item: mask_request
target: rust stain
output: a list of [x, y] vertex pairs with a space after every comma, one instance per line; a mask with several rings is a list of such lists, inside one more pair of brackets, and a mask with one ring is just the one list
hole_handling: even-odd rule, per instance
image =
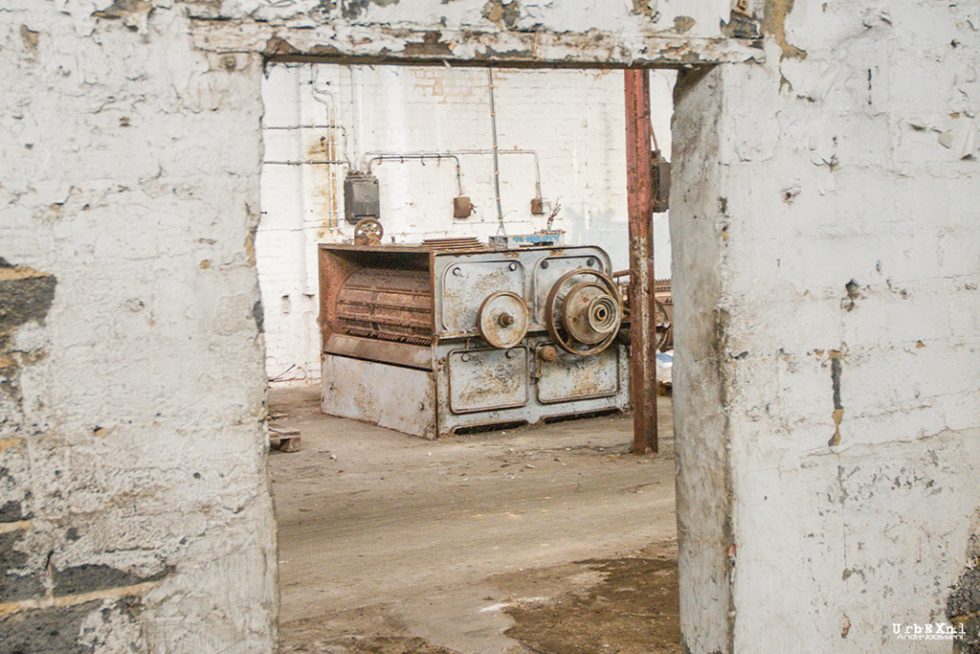
[[20, 35], [23, 43], [26, 49], [32, 52], [36, 52], [38, 50], [39, 40], [39, 32], [32, 30], [25, 25], [20, 25]]
[[[328, 230], [338, 228], [337, 212], [336, 171], [334, 165], [324, 166], [325, 179], [323, 184], [315, 187], [314, 192], [321, 206], [323, 217], [318, 232], [318, 238], [323, 238]], [[321, 159], [327, 161], [333, 161], [337, 158], [335, 129], [326, 129], [328, 136], [320, 136], [318, 140], [311, 144], [306, 153], [308, 158], [314, 160]], [[328, 123], [333, 124], [332, 110], [328, 118]]]
[[[339, 208], [337, 200], [337, 185], [338, 179], [337, 172], [334, 166], [327, 167], [328, 180], [329, 208], [327, 222], [327, 227], [331, 229], [337, 229], [339, 221]], [[327, 160], [336, 160], [337, 156], [337, 148], [336, 129], [328, 128], [329, 138], [326, 144], [326, 154]], [[331, 103], [328, 116], [328, 124], [333, 124], [335, 120], [333, 105]]]
[[653, 236], [650, 218], [653, 208], [653, 177], [651, 173], [651, 156], [650, 86], [648, 70], [624, 70], [624, 80], [627, 156], [627, 194], [631, 314], [630, 333], [631, 351], [630, 393], [634, 414], [634, 438], [631, 452], [642, 455], [648, 450], [659, 452], [656, 389], [655, 286], [653, 259]]
[[789, 58], [806, 59], [807, 52], [787, 42], [785, 30], [785, 19], [792, 10], [795, 0], [765, 0], [763, 24], [763, 32], [776, 40], [782, 51], [782, 59]]
[[362, 268], [350, 274], [343, 283], [337, 297], [333, 313], [337, 319], [333, 331], [358, 336], [423, 345], [430, 344], [433, 306], [428, 274], [424, 271], [375, 268]]
[[249, 230], [245, 238], [244, 244], [247, 262], [250, 267], [254, 267], [256, 264], [255, 241], [255, 228]]

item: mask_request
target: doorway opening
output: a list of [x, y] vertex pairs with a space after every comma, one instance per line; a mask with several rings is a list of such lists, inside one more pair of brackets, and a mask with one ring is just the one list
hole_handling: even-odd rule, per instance
[[[553, 232], [564, 246], [596, 246], [608, 253], [611, 270], [628, 269], [626, 150], [622, 70], [536, 69], [317, 63], [268, 64], [264, 87], [262, 217], [255, 244], [264, 308], [272, 433], [299, 453], [275, 453], [270, 460], [279, 525], [281, 651], [396, 652], [679, 652], [673, 445], [670, 397], [659, 396], [661, 452], [655, 457], [631, 457], [632, 422], [628, 415], [589, 410], [582, 419], [550, 418], [533, 427], [462, 428], [454, 437], [428, 441], [370, 424], [322, 413], [322, 388], [350, 382], [345, 378], [322, 379], [318, 246], [353, 241], [357, 216], [346, 183], [361, 173], [376, 181], [381, 244], [409, 244], [431, 239], [522, 237]], [[658, 148], [669, 159], [673, 72], [651, 71], [652, 120]], [[666, 212], [653, 217], [655, 277], [670, 280], [670, 244]]]

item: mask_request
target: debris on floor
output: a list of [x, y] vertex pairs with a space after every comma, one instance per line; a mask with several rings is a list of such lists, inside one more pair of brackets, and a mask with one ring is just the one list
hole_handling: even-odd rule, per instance
[[301, 435], [300, 430], [269, 427], [270, 442], [272, 446], [282, 452], [291, 453], [298, 450], [301, 442]]

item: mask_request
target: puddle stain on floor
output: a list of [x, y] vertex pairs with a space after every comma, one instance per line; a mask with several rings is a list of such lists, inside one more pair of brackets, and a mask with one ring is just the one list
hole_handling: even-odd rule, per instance
[[575, 567], [601, 574], [601, 581], [587, 587], [568, 591], [547, 602], [518, 602], [503, 609], [515, 622], [514, 626], [505, 631], [506, 635], [520, 642], [533, 652], [552, 654], [672, 654], [681, 653], [677, 561], [667, 558], [588, 559], [565, 567], [564, 576], [575, 577]]

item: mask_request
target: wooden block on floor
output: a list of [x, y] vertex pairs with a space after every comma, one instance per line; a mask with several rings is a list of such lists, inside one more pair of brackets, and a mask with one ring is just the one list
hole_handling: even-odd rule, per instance
[[301, 435], [299, 430], [291, 429], [275, 428], [269, 427], [271, 445], [282, 452], [290, 453], [298, 451], [301, 441]]

